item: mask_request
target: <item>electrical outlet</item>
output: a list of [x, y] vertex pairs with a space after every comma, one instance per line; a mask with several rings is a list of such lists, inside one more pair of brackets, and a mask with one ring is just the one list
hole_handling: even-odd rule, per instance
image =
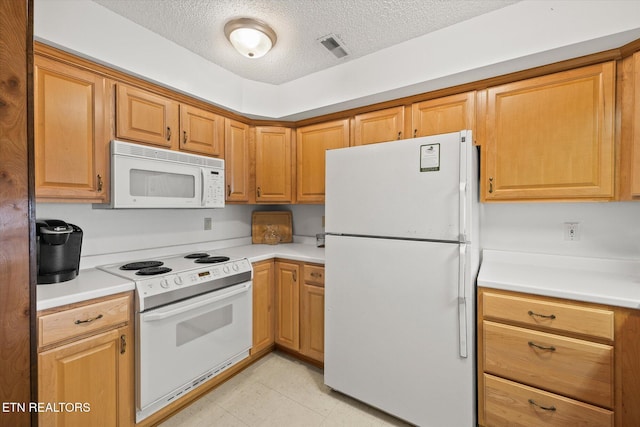
[[212, 218], [208, 217], [204, 218], [204, 230], [212, 230]]
[[580, 240], [580, 230], [578, 222], [564, 222], [564, 240], [569, 241], [576, 241]]

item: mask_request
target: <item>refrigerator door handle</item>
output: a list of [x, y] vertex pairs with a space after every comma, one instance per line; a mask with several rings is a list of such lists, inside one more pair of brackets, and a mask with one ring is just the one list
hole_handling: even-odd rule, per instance
[[468, 358], [467, 337], [467, 321], [466, 310], [467, 306], [466, 291], [467, 248], [467, 244], [460, 244], [459, 265], [458, 297], [459, 336], [459, 355], [463, 358]]
[[467, 184], [461, 181], [459, 189], [459, 222], [460, 237], [459, 235], [460, 242], [466, 242], [467, 240], [466, 236], [467, 234], [466, 226], [467, 222], [466, 214], [467, 214], [466, 206], [467, 194], [466, 195]]

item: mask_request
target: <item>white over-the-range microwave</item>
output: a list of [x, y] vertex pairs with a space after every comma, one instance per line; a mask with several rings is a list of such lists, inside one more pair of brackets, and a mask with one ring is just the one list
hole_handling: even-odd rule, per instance
[[114, 140], [111, 143], [111, 203], [107, 205], [99, 205], [96, 207], [125, 208], [223, 208], [225, 204], [224, 160]]

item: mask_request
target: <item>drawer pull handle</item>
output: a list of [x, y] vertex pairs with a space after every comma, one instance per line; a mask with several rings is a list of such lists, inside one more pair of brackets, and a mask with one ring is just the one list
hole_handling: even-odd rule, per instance
[[554, 406], [544, 406], [540, 405], [537, 403], [532, 399], [528, 399], [528, 402], [532, 405], [536, 406], [543, 410], [548, 411], [556, 411], [556, 407]]
[[74, 322], [76, 325], [93, 322], [94, 321], [102, 318], [103, 316], [104, 315], [100, 314], [98, 316], [84, 320], [75, 320], [75, 322]]
[[529, 341], [528, 344], [530, 347], [534, 347], [542, 350], [553, 351], [551, 352], [556, 351], [556, 348], [553, 346], [542, 346], [535, 343], [531, 341]]
[[552, 319], [550, 320], [556, 319], [556, 316], [554, 314], [548, 315], [539, 314], [529, 310], [528, 313], [529, 316], [535, 316], [543, 318]]
[[311, 274], [312, 277], [317, 278], [323, 277], [322, 276], [322, 274], [321, 273], [313, 272]]

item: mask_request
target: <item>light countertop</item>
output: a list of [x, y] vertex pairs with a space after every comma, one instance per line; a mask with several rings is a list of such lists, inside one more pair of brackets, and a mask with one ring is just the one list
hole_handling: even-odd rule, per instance
[[[135, 289], [134, 283], [128, 280], [102, 271], [95, 268], [81, 269], [79, 274], [75, 279], [61, 283], [37, 286], [37, 311], [42, 310], [110, 295]], [[292, 243], [273, 245], [255, 244], [227, 247], [220, 247], [220, 242], [211, 245], [211, 250], [232, 257], [246, 257], [253, 263], [275, 258], [283, 258], [302, 262], [324, 264], [324, 248], [317, 248], [314, 244], [300, 243]], [[208, 250], [207, 245], [199, 244], [196, 250]], [[176, 253], [189, 252], [181, 248]], [[108, 263], [112, 263], [114, 259], [109, 259]], [[128, 261], [125, 257], [121, 262]]]
[[482, 262], [477, 282], [479, 286], [582, 301], [636, 309], [640, 309], [640, 261], [566, 256], [488, 250], [484, 250]]

